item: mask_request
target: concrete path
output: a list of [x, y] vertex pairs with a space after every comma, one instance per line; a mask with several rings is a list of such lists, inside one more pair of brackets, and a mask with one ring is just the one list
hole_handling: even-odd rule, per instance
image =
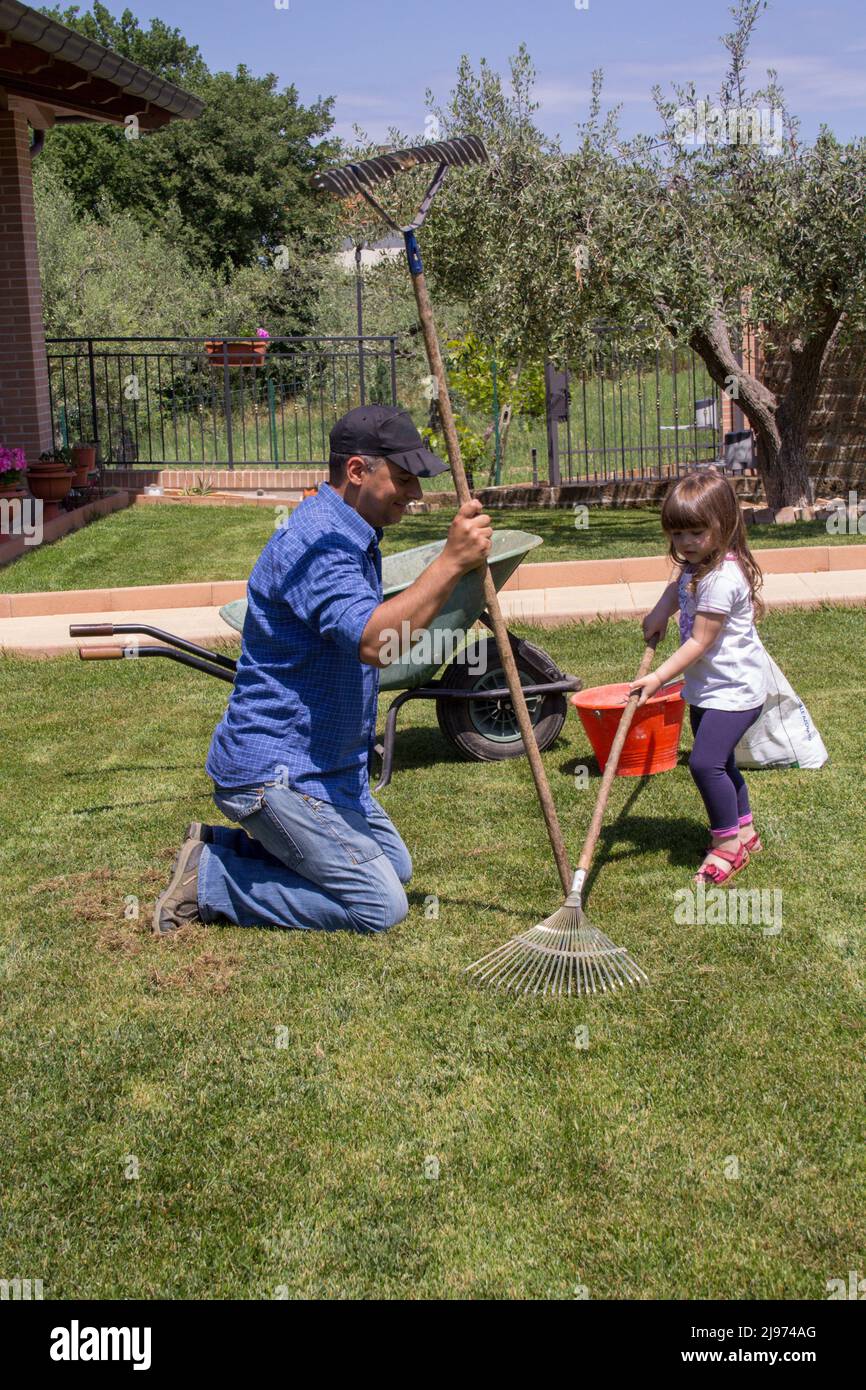
[[[544, 626], [553, 626], [575, 621], [586, 621], [601, 617], [641, 617], [651, 610], [664, 588], [663, 581], [654, 580], [615, 584], [551, 587], [544, 589], [521, 589], [514, 593], [507, 592], [502, 595], [503, 612], [509, 617]], [[866, 604], [866, 570], [840, 570], [821, 572], [765, 574], [762, 595], [768, 609], [812, 608], [828, 602], [850, 605]], [[521, 574], [525, 583], [531, 567], [525, 567]]]
[[[230, 640], [235, 636], [219, 616], [219, 607], [200, 603], [196, 606], [155, 607], [151, 609], [120, 608], [0, 617], [0, 650], [35, 655], [55, 655], [84, 646], [116, 646], [124, 640], [116, 637], [69, 638], [69, 624], [105, 624], [138, 623], [157, 627], [206, 646], [219, 639]], [[651, 609], [665, 585], [662, 579], [604, 584], [559, 585], [536, 589], [523, 587], [502, 591], [501, 598], [505, 618], [543, 626], [552, 626], [604, 617], [638, 619]], [[866, 568], [794, 573], [765, 573], [763, 595], [768, 609], [813, 608], [827, 602], [848, 605], [866, 605]], [[526, 584], [534, 567], [525, 565], [520, 572], [522, 584]], [[236, 596], [237, 586], [230, 592], [219, 592], [220, 601]], [[69, 595], [57, 595], [64, 607], [74, 601]]]
[[[74, 624], [119, 624], [130, 623], [152, 626], [205, 646], [212, 646], [215, 640], [230, 641], [236, 636], [220, 617], [218, 607], [198, 607], [145, 610], [118, 610], [100, 612], [66, 613], [58, 615], [0, 619], [0, 651], [52, 656], [84, 646], [116, 647], [132, 639], [121, 637], [70, 638], [68, 628]], [[141, 637], [140, 641], [154, 644], [154, 639]]]

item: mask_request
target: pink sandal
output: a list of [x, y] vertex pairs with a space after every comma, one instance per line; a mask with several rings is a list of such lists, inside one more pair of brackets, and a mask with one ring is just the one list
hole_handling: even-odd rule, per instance
[[726, 871], [715, 864], [703, 865], [694, 878], [694, 882], [703, 882], [721, 886], [746, 867], [749, 862], [750, 855], [746, 846], [741, 844], [736, 852], [719, 849], [708, 851], [731, 865], [730, 869]]
[[[750, 856], [764, 849], [763, 845], [758, 834], [754, 833], [749, 841], [743, 843]], [[704, 852], [705, 856], [711, 852], [715, 852], [711, 841], [707, 846]]]

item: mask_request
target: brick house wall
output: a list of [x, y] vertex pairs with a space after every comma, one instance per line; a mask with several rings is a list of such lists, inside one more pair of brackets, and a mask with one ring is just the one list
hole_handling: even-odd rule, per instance
[[[837, 347], [828, 360], [810, 419], [808, 439], [808, 456], [812, 475], [818, 481], [835, 478], [841, 484], [843, 480], [853, 485], [863, 478], [866, 467], [866, 332], [859, 332], [847, 345]], [[741, 349], [743, 367], [778, 395], [785, 392], [790, 375], [790, 353], [785, 334], [766, 329], [750, 320], [751, 293], [747, 288], [742, 295]], [[749, 428], [748, 422], [734, 401], [722, 396], [722, 423], [725, 431]]]
[[37, 462], [40, 452], [50, 447], [53, 441], [42, 313], [41, 283], [38, 264], [31, 170], [30, 139], [27, 117], [21, 112], [0, 109], [0, 308], [0, 442], [24, 449], [29, 464]]
[[[837, 347], [828, 361], [810, 419], [809, 434], [809, 458], [824, 469], [831, 465], [839, 465], [844, 470], [861, 472], [866, 462], [866, 334], [858, 334], [848, 346]], [[761, 378], [769, 388], [776, 392], [784, 391], [790, 372], [790, 362], [786, 347], [782, 343], [774, 352], [765, 348], [761, 365]]]

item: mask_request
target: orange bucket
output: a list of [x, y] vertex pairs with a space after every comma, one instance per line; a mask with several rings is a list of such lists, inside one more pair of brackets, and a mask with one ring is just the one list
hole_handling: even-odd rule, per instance
[[[636, 710], [620, 757], [617, 776], [642, 776], [669, 770], [676, 766], [685, 707], [682, 697], [682, 682], [657, 693]], [[625, 706], [629, 683], [619, 683], [583, 690], [571, 696], [600, 767], [604, 770]]]

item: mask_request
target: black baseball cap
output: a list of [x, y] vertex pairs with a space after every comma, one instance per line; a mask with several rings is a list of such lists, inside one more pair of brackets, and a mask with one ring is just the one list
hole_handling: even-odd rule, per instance
[[332, 453], [350, 456], [354, 454], [385, 457], [407, 471], [419, 477], [434, 477], [447, 470], [448, 464], [424, 447], [423, 441], [408, 412], [392, 406], [373, 404], [353, 409], [336, 422], [330, 432], [330, 445]]

